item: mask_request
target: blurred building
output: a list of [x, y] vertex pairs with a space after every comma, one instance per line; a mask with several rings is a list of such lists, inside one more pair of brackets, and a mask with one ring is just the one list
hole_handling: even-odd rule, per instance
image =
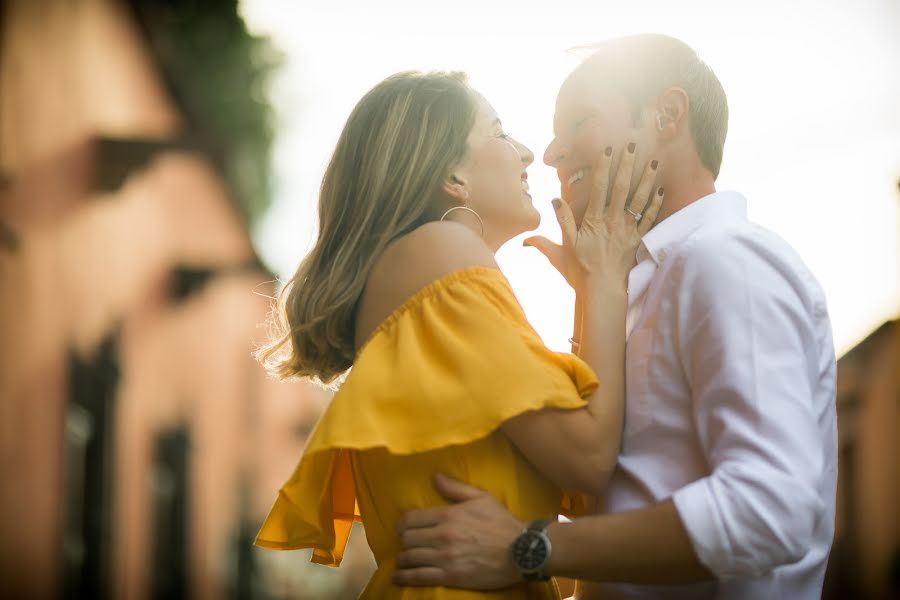
[[275, 383], [252, 359], [251, 350], [264, 336], [274, 277], [260, 265], [247, 235], [251, 223], [266, 208], [268, 143], [272, 133], [264, 105], [264, 75], [274, 62], [270, 47], [247, 34], [233, 1], [0, 0], [0, 598], [201, 598], [346, 597], [365, 580], [371, 567], [364, 547], [353, 567], [321, 574], [294, 552], [272, 559], [250, 543], [280, 484], [290, 473], [326, 395], [304, 383]]
[[900, 436], [900, 319], [885, 323], [838, 361], [838, 389], [839, 469], [836, 531], [824, 596], [829, 599], [858, 598], [888, 599], [900, 597]]

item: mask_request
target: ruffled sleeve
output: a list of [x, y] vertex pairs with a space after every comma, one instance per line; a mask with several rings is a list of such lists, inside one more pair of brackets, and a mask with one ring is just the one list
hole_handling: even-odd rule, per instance
[[[505, 277], [497, 269], [473, 267], [442, 277], [417, 293], [380, 325], [360, 351], [349, 375], [318, 423], [290, 480], [283, 487], [256, 540], [257, 545], [275, 549], [314, 548], [312, 562], [336, 566], [340, 563], [352, 521], [359, 519], [348, 451], [382, 447], [395, 454], [410, 454], [471, 442], [490, 434], [504, 421], [523, 412], [552, 407], [574, 409], [587, 405], [583, 398], [599, 385], [591, 367], [573, 355], [548, 351], [527, 320]], [[580, 502], [573, 498], [567, 501], [569, 511], [579, 512]]]

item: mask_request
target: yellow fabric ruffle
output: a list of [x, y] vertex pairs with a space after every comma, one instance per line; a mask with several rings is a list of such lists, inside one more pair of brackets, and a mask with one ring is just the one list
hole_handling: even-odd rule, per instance
[[[359, 352], [351, 372], [320, 419], [290, 480], [283, 486], [255, 541], [258, 546], [274, 549], [314, 548], [312, 562], [334, 566], [341, 562], [352, 522], [360, 519], [350, 461], [350, 452], [382, 447], [392, 454], [414, 454], [472, 442], [493, 433], [502, 422], [523, 412], [553, 407], [573, 409], [587, 405], [583, 398], [599, 385], [591, 367], [573, 355], [549, 351], [527, 320], [506, 278], [496, 268], [472, 267], [445, 276], [417, 292], [380, 325]], [[572, 515], [584, 512], [584, 502], [579, 496], [565, 497], [562, 510]]]

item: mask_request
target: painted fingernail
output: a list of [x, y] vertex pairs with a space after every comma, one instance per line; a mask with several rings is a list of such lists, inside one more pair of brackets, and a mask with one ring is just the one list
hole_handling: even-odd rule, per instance
[[654, 160], [651, 161], [650, 165], [651, 169], [655, 171], [657, 169], [658, 165], [658, 161], [654, 159]]
[[561, 202], [559, 199], [555, 198], [552, 200], [552, 204], [554, 208], [554, 209], [558, 210], [561, 206]]
[[663, 196], [664, 194], [664, 188], [660, 187], [658, 190], [658, 194], [659, 196]]
[[613, 151], [611, 146], [609, 146], [605, 149], [604, 153], [606, 157], [610, 157], [612, 155], [612, 151]]
[[630, 153], [634, 153], [635, 149], [636, 146], [634, 142], [630, 142], [627, 147], [627, 151]]

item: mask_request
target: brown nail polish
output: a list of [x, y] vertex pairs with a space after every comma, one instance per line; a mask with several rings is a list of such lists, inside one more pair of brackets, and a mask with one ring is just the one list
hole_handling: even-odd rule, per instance
[[630, 142], [627, 147], [627, 151], [630, 153], [634, 153], [635, 149], [636, 146], [634, 142]]
[[556, 198], [555, 197], [552, 201], [553, 208], [558, 210], [560, 208], [561, 204], [560, 200]]
[[612, 154], [612, 147], [610, 146], [605, 149], [604, 153], [606, 157], [610, 157]]
[[663, 196], [664, 192], [664, 188], [660, 187], [658, 190], [658, 194], [659, 196]]
[[658, 165], [658, 161], [654, 159], [654, 160], [651, 161], [650, 165], [651, 169], [655, 171], [657, 169]]

